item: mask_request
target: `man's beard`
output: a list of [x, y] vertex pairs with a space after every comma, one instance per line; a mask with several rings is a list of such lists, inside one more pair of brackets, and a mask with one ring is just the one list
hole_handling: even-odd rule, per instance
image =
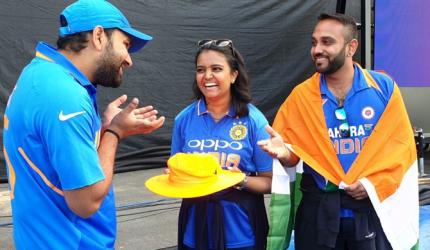
[[94, 83], [101, 86], [108, 87], [117, 88], [121, 85], [122, 81], [122, 75], [118, 72], [122, 64], [122, 60], [118, 58], [120, 57], [113, 51], [112, 45], [108, 45], [106, 52], [103, 55], [101, 59], [97, 62], [98, 66], [94, 75]]
[[[344, 65], [345, 61], [345, 52], [346, 46], [331, 60], [329, 59], [327, 67], [323, 68], [317, 66], [315, 62], [316, 71], [323, 74], [329, 75], [334, 73], [337, 71]], [[317, 54], [316, 57], [318, 56]]]

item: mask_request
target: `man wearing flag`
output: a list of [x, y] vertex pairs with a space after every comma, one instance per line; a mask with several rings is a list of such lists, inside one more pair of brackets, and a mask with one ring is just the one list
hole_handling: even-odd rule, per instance
[[[280, 108], [272, 127], [267, 128], [272, 137], [258, 143], [267, 152], [278, 159], [283, 166], [290, 167], [300, 162], [303, 166], [300, 187], [303, 195], [297, 210], [295, 221], [295, 249], [410, 249], [418, 246], [418, 179], [415, 144], [413, 132], [399, 89], [394, 81], [386, 75], [362, 68], [352, 60], [358, 46], [356, 22], [353, 18], [342, 14], [321, 14], [312, 36], [311, 55], [317, 72], [295, 88]], [[285, 249], [288, 245], [288, 237], [279, 237], [280, 233], [271, 229], [286, 230], [290, 213], [284, 213], [281, 219], [273, 219], [268, 240], [268, 249]], [[294, 204], [284, 203], [292, 206], [283, 211], [294, 210]], [[276, 192], [275, 185], [272, 185], [272, 192]], [[273, 182], [276, 183], [275, 168]], [[277, 205], [271, 203], [271, 208]]]

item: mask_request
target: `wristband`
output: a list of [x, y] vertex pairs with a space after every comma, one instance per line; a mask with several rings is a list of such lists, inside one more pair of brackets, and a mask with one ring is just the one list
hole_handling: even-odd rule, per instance
[[121, 139], [118, 133], [113, 130], [109, 129], [107, 129], [106, 128], [105, 133], [108, 132], [112, 134], [117, 138], [118, 141], [118, 143]]
[[239, 190], [243, 190], [246, 189], [248, 181], [248, 176], [245, 176], [245, 177], [239, 185], [235, 187]]

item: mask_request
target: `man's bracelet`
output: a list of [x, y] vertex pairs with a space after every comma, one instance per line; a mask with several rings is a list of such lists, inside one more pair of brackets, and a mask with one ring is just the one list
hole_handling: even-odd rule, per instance
[[111, 129], [107, 129], [106, 128], [105, 133], [108, 132], [112, 134], [117, 138], [118, 142], [119, 143], [121, 139], [121, 138], [118, 133]]

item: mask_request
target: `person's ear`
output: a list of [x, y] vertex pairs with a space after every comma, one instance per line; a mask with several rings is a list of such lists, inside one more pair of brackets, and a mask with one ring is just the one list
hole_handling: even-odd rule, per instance
[[236, 80], [238, 76], [238, 71], [236, 70], [232, 72], [232, 80], [231, 84], [235, 84], [234, 83]]
[[355, 39], [353, 39], [349, 42], [347, 46], [348, 46], [347, 56], [349, 57], [353, 57], [357, 50], [358, 46], [358, 40], [354, 38]]
[[92, 32], [92, 36], [90, 40], [94, 46], [97, 50], [102, 50], [106, 41], [106, 36], [104, 30], [104, 28], [100, 26], [96, 26], [93, 30]]

